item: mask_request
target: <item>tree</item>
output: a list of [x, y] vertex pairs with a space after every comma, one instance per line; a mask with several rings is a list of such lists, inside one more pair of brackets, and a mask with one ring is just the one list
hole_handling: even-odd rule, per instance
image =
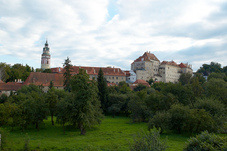
[[56, 108], [57, 106], [56, 118], [56, 122], [62, 125], [63, 127], [64, 135], [65, 133], [65, 124], [69, 122], [70, 120], [70, 116], [71, 118], [70, 114], [71, 116], [74, 110], [75, 113], [76, 109], [73, 108], [72, 99], [72, 94], [68, 93], [67, 93], [65, 98], [64, 98], [59, 101], [58, 102]]
[[63, 73], [64, 77], [64, 87], [65, 91], [69, 91], [70, 93], [71, 90], [70, 85], [71, 73], [71, 69], [72, 67], [71, 62], [68, 57], [67, 58], [64, 63], [63, 65], [65, 70], [64, 75]]
[[107, 112], [108, 104], [108, 96], [107, 83], [105, 78], [104, 78], [102, 69], [100, 68], [98, 75], [97, 82], [98, 80], [98, 88], [99, 92], [98, 93], [101, 103], [101, 107], [103, 110], [105, 114]]
[[160, 133], [163, 133], [164, 130], [168, 130], [169, 129], [170, 121], [170, 114], [168, 112], [162, 111], [163, 112], [158, 112], [154, 115], [152, 119], [149, 120], [148, 126], [148, 130], [153, 129], [151, 128], [155, 127], [160, 129]]
[[55, 92], [54, 88], [52, 88], [47, 92], [46, 99], [48, 106], [51, 117], [52, 125], [54, 125], [54, 122], [53, 117], [56, 112], [58, 97], [55, 93]]
[[152, 77], [149, 81], [146, 81], [150, 84], [148, 85], [152, 85], [154, 81]]
[[52, 80], [50, 82], [49, 89], [53, 88], [54, 86], [54, 84]]
[[195, 137], [190, 138], [187, 142], [186, 147], [185, 146], [184, 151], [214, 151], [218, 150], [223, 151], [227, 150], [227, 143], [226, 145], [227, 140], [222, 138], [221, 137], [214, 134], [211, 134], [206, 131], [205, 131]]
[[74, 118], [72, 119], [71, 117], [71, 123], [78, 126], [79, 127], [81, 131], [81, 135], [85, 135], [86, 131], [86, 129], [92, 127], [93, 125], [100, 124], [101, 122], [102, 116], [102, 112], [100, 108], [101, 105], [97, 95], [98, 89], [95, 82], [89, 80], [89, 77], [83, 69], [80, 69], [78, 74], [72, 77], [71, 80], [72, 92], [74, 95], [74, 102], [73, 102], [76, 109], [75, 120]]
[[147, 88], [145, 85], [139, 84], [134, 88], [134, 91], [139, 91], [143, 90]]
[[205, 76], [208, 76], [213, 72], [219, 73], [222, 72], [221, 64], [213, 62], [212, 61], [209, 65], [207, 64], [203, 64], [201, 68], [200, 66], [200, 69], [197, 70], [197, 73], [201, 73]]
[[223, 79], [224, 80], [226, 76], [226, 74], [222, 73], [216, 73], [215, 72], [211, 73], [208, 77], [208, 81], [213, 78], [219, 79]]
[[185, 85], [189, 83], [190, 82], [190, 78], [193, 76], [189, 73], [183, 73], [180, 75], [179, 82], [181, 82], [182, 85]]
[[148, 132], [143, 132], [143, 131], [137, 134], [134, 139], [133, 144], [131, 144], [130, 149], [132, 151], [165, 151], [168, 147], [166, 141], [167, 140], [162, 140], [160, 137], [160, 132], [155, 127], [154, 129]]
[[213, 97], [221, 101], [222, 103], [227, 104], [227, 81], [226, 83], [223, 79], [219, 79], [213, 78], [211, 79], [207, 82], [205, 86], [206, 94], [209, 97]]

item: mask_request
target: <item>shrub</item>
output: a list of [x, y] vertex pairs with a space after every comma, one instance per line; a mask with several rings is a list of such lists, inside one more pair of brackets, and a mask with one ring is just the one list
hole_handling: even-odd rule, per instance
[[160, 137], [160, 132], [155, 127], [152, 131], [146, 132], [143, 131], [139, 133], [135, 136], [133, 144], [131, 144], [130, 149], [132, 151], [163, 151], [167, 149], [169, 147], [166, 144], [166, 140], [161, 140]]
[[154, 127], [160, 128], [160, 133], [164, 132], [163, 131], [168, 129], [170, 120], [170, 114], [167, 112], [157, 112], [155, 116], [151, 119], [149, 121], [148, 126], [148, 130], [152, 129]]
[[214, 151], [218, 150], [223, 151], [227, 149], [227, 144], [226, 142], [227, 140], [225, 140], [220, 137], [215, 135], [216, 134], [211, 134], [206, 131], [205, 131], [195, 137], [190, 138], [186, 144], [186, 148], [185, 146], [184, 151]]
[[7, 133], [4, 129], [0, 128], [1, 139], [0, 146], [0, 150], [4, 150], [6, 147], [7, 137]]

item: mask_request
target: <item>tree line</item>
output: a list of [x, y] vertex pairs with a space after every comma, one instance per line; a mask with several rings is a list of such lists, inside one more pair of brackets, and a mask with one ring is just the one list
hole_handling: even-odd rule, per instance
[[[132, 91], [126, 82], [120, 82], [118, 86], [114, 86], [108, 87], [101, 68], [99, 72], [97, 81], [89, 79], [88, 75], [82, 68], [77, 75], [71, 75], [71, 63], [68, 57], [64, 63], [65, 72], [64, 75], [64, 90], [58, 90], [53, 87], [53, 82], [50, 82], [50, 88], [48, 92], [44, 93], [41, 87], [33, 85], [24, 86], [14, 94], [9, 97], [2, 95], [0, 98], [0, 118], [0, 126], [9, 126], [13, 128], [19, 128], [22, 130], [33, 127], [39, 130], [45, 119], [50, 115], [53, 126], [56, 122], [62, 125], [64, 132], [66, 125], [71, 125], [76, 128], [80, 129], [82, 135], [85, 135], [87, 129], [102, 122], [103, 115], [120, 116], [127, 116], [131, 118], [132, 122], [148, 122], [148, 129], [155, 127], [160, 129], [161, 133], [169, 131], [179, 133], [198, 133], [205, 130], [212, 132], [225, 132], [226, 120], [227, 85], [226, 80], [226, 67], [220, 69], [221, 72], [211, 72], [206, 80], [201, 72], [202, 66], [194, 76], [187, 74], [182, 74], [178, 83], [171, 83], [155, 82], [148, 80], [152, 87], [147, 87], [143, 85], [139, 85]], [[210, 72], [211, 70], [206, 66], [205, 72], [208, 68]], [[213, 66], [212, 62], [209, 66]], [[56, 116], [56, 121], [53, 120]], [[220, 71], [216, 70], [211, 71]]]

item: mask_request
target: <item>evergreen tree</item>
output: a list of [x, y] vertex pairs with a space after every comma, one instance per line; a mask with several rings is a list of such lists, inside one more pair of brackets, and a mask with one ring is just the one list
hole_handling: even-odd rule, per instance
[[98, 75], [98, 79], [97, 77], [98, 83], [98, 88], [99, 92], [98, 93], [101, 103], [101, 107], [103, 110], [105, 114], [107, 112], [108, 104], [108, 92], [106, 79], [104, 78], [102, 69], [100, 68]]
[[88, 128], [89, 128], [94, 125], [102, 123], [101, 122], [102, 115], [100, 107], [101, 105], [97, 94], [98, 90], [95, 82], [89, 80], [89, 76], [85, 72], [83, 69], [79, 69], [79, 74], [72, 77], [71, 82], [72, 88], [72, 92], [74, 95], [73, 101], [73, 105], [76, 109], [72, 111], [76, 112], [75, 116], [74, 117], [70, 119], [70, 121], [73, 125], [77, 125], [80, 129], [81, 131], [81, 135], [85, 135], [87, 127]]
[[65, 70], [64, 75], [64, 87], [65, 91], [69, 91], [70, 93], [71, 90], [70, 85], [71, 71], [71, 66], [72, 68], [71, 62], [68, 57], [67, 58], [64, 63], [64, 65], [63, 65]]

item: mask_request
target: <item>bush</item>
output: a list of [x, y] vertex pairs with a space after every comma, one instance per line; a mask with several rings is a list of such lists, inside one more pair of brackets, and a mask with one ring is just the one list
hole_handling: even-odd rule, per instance
[[157, 112], [155, 116], [151, 119], [149, 121], [148, 126], [148, 130], [152, 129], [154, 127], [160, 128], [160, 133], [164, 132], [163, 131], [168, 129], [169, 127], [170, 118], [170, 114], [167, 112]]
[[1, 139], [0, 146], [0, 150], [4, 150], [6, 148], [6, 144], [7, 140], [6, 141], [7, 137], [7, 133], [4, 129], [0, 128]]
[[205, 131], [195, 137], [190, 138], [186, 144], [186, 148], [185, 146], [184, 151], [217, 151], [215, 150], [225, 151], [227, 148], [227, 140], [225, 140], [220, 137], [215, 135], [216, 134], [211, 134], [206, 131]]
[[160, 136], [160, 132], [155, 127], [152, 131], [146, 132], [143, 131], [137, 134], [132, 145], [130, 146], [130, 150], [133, 151], [163, 151], [167, 149], [169, 147], [166, 144], [166, 140], [161, 140]]

